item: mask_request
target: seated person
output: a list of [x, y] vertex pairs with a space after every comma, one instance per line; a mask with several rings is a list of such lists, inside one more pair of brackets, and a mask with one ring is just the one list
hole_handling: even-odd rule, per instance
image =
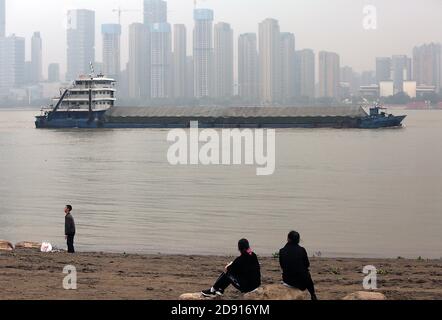
[[311, 296], [312, 300], [317, 300], [314, 287], [313, 281], [309, 270], [310, 264], [306, 250], [299, 245], [300, 241], [300, 237], [299, 233], [295, 231], [291, 231], [288, 235], [288, 241], [285, 247], [280, 250], [279, 255], [280, 264], [283, 274], [283, 283], [288, 286], [296, 288], [302, 291], [308, 290]]
[[220, 276], [212, 288], [201, 292], [204, 297], [211, 297], [219, 295], [223, 295], [225, 290], [229, 285], [233, 285], [237, 289], [243, 293], [248, 293], [258, 288], [261, 284], [260, 264], [256, 255], [251, 249], [248, 240], [243, 239], [238, 242], [238, 249], [240, 252], [240, 256], [233, 261], [233, 262], [226, 266], [225, 271]]

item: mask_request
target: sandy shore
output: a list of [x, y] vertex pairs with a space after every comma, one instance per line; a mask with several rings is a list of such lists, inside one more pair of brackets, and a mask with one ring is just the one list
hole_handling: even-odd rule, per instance
[[[82, 253], [71, 256], [64, 253], [44, 254], [27, 250], [21, 250], [11, 253], [0, 253], [0, 299], [177, 299], [182, 292], [197, 292], [210, 286], [227, 262], [231, 261], [232, 257], [175, 256], [163, 255], [134, 255], [99, 253]], [[320, 299], [340, 299], [350, 293], [362, 290], [363, 265], [375, 265], [379, 270], [378, 281], [379, 292], [385, 293], [388, 299], [442, 299], [442, 260], [418, 260], [342, 259], [313, 258], [311, 271]], [[263, 284], [276, 283], [281, 279], [278, 260], [270, 257], [262, 257]], [[78, 289], [67, 291], [62, 288], [63, 269], [67, 264], [76, 266], [78, 274]], [[228, 299], [241, 297], [231, 288], [226, 295]]]

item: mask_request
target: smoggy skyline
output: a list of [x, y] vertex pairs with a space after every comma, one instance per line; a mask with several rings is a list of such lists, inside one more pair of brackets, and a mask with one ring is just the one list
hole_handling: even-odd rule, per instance
[[[375, 66], [375, 57], [402, 54], [410, 55], [414, 46], [429, 42], [442, 42], [442, 23], [439, 17], [442, 10], [442, 0], [423, 0], [417, 6], [415, 1], [393, 0], [386, 1], [378, 0], [296, 0], [292, 1], [282, 0], [206, 0], [200, 1], [197, 6], [213, 9], [215, 13], [215, 22], [221, 21], [230, 23], [234, 31], [235, 43], [239, 34], [247, 32], [257, 32], [259, 22], [269, 17], [280, 20], [281, 31], [292, 32], [296, 35], [296, 49], [311, 48], [317, 52], [321, 50], [333, 51], [340, 54], [343, 65], [352, 66], [356, 71], [373, 70]], [[26, 59], [30, 60], [30, 39], [34, 31], [40, 31], [43, 41], [43, 72], [46, 77], [48, 63], [60, 63], [62, 74], [66, 69], [66, 13], [68, 9], [82, 8], [96, 11], [96, 61], [101, 61], [102, 51], [101, 23], [118, 23], [118, 14], [112, 9], [132, 10], [122, 13], [122, 63], [123, 69], [128, 57], [128, 24], [142, 21], [143, 0], [96, 0], [92, 1], [80, 0], [7, 0], [6, 33], [26, 37]], [[185, 23], [190, 41], [193, 28], [193, 0], [168, 0], [169, 23]], [[363, 28], [363, 8], [367, 5], [374, 5], [377, 9], [377, 30], [367, 30]], [[191, 53], [191, 46], [189, 40], [187, 52]]]

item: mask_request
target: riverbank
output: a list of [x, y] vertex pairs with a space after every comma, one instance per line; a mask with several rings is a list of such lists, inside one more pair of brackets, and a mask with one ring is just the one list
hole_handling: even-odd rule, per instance
[[[0, 252], [0, 300], [9, 299], [151, 299], [177, 299], [182, 293], [199, 291], [209, 287], [222, 270], [224, 265], [234, 257], [181, 256], [177, 255], [135, 255], [100, 253], [81, 253], [74, 255], [59, 253], [44, 254], [30, 250], [19, 250], [11, 253]], [[362, 290], [363, 266], [372, 265], [377, 266], [379, 292], [384, 293], [388, 299], [442, 299], [442, 260], [368, 259], [345, 259], [311, 258], [311, 269], [320, 299], [340, 299], [353, 292]], [[276, 283], [280, 280], [280, 272], [277, 258], [261, 257], [263, 284]], [[67, 291], [62, 288], [63, 268], [67, 265], [75, 265], [78, 275], [78, 289]], [[229, 289], [226, 295], [226, 299], [237, 299], [241, 297], [234, 290]]]

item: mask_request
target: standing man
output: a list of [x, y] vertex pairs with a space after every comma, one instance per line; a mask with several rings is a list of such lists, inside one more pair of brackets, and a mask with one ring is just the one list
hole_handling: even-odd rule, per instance
[[67, 241], [68, 253], [75, 253], [74, 246], [74, 238], [76, 231], [74, 219], [72, 215], [71, 216], [72, 207], [71, 205], [67, 205], [64, 211], [66, 215], [65, 216], [65, 238]]

